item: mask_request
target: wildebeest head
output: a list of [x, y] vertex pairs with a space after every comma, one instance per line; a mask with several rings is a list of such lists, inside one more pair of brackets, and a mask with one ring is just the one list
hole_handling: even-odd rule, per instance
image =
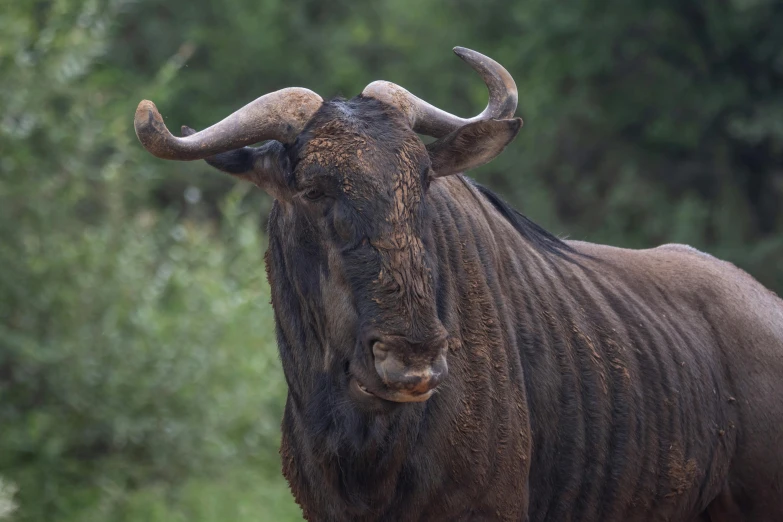
[[[431, 179], [476, 167], [494, 158], [517, 134], [522, 120], [512, 118], [517, 102], [516, 87], [509, 73], [494, 61], [469, 49], [455, 48], [455, 52], [481, 74], [489, 89], [490, 101], [485, 111], [472, 119], [462, 119], [441, 111], [390, 82], [373, 82], [356, 99], [325, 101], [307, 89], [291, 88], [265, 95], [200, 133], [183, 126], [183, 139], [170, 135], [153, 103], [142, 101], [134, 118], [137, 135], [146, 149], [160, 158], [180, 160], [202, 159], [221, 170], [256, 183], [277, 199], [275, 224], [270, 226], [270, 240], [278, 241], [288, 258], [286, 271], [301, 308], [310, 309], [319, 348], [308, 346], [310, 353], [287, 357], [297, 373], [342, 372], [347, 392], [360, 401], [416, 402], [426, 400], [447, 375], [448, 334], [438, 317], [434, 272], [437, 264], [429, 240], [427, 193]], [[416, 133], [439, 138], [426, 147]], [[259, 148], [246, 146], [271, 139]]]

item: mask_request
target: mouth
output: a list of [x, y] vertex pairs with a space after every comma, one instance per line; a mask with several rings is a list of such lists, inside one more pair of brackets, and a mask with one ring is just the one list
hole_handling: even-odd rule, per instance
[[354, 375], [350, 380], [349, 386], [354, 396], [362, 400], [378, 400], [390, 402], [400, 403], [423, 402], [427, 400], [434, 394], [434, 389], [421, 394], [409, 393], [404, 393], [399, 391], [370, 389]]
[[352, 384], [355, 384], [361, 394], [368, 396], [375, 397], [376, 395], [370, 392], [359, 380], [354, 378], [352, 381]]

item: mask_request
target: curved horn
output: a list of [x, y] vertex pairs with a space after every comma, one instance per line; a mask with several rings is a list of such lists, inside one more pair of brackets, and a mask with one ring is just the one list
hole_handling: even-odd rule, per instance
[[182, 160], [195, 160], [200, 159], [262, 141], [272, 139], [285, 143], [292, 143], [322, 103], [322, 98], [317, 94], [305, 88], [286, 88], [260, 97], [214, 125], [192, 135], [181, 138], [174, 137], [166, 127], [154, 103], [147, 100], [141, 101], [135, 113], [134, 126], [138, 137], [144, 148], [157, 157], [165, 159]]
[[469, 123], [489, 119], [507, 119], [513, 116], [517, 106], [517, 89], [513, 79], [506, 69], [492, 59], [477, 52], [463, 47], [454, 47], [454, 52], [480, 74], [487, 86], [489, 93], [489, 103], [482, 113], [472, 118], [464, 119], [441, 110], [415, 96], [405, 89], [393, 83], [385, 81], [376, 81], [368, 85], [363, 92], [364, 96], [371, 97], [395, 106], [405, 114], [413, 130], [419, 133], [439, 138]]

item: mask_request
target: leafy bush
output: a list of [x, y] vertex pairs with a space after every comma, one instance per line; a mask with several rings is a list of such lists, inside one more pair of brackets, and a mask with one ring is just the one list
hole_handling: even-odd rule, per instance
[[[143, 155], [127, 125], [132, 112], [124, 106], [134, 83], [118, 84], [116, 73], [100, 64], [116, 18], [127, 5], [120, 1], [88, 2], [61, 0], [50, 4], [15, 2], [4, 13], [0, 37], [1, 104], [0, 133], [0, 315], [0, 472], [19, 489], [12, 501], [10, 487], [0, 488], [0, 513], [7, 517], [16, 502], [15, 521], [151, 520], [155, 509], [169, 519], [225, 519], [243, 505], [252, 505], [256, 516], [267, 508], [257, 500], [275, 496], [279, 512], [298, 513], [281, 478], [276, 454], [285, 384], [277, 359], [269, 297], [262, 260], [264, 246], [257, 222], [242, 205], [248, 186], [238, 184], [223, 200], [220, 221], [205, 221], [197, 190], [191, 188], [187, 208], [156, 209], [146, 203], [155, 173], [138, 160]], [[176, 55], [154, 75], [137, 80], [151, 90], [163, 90], [183, 61]]]
[[8, 520], [17, 507], [14, 497], [17, 490], [15, 485], [8, 483], [0, 476], [0, 520]]
[[276, 450], [285, 385], [277, 358], [269, 297], [261, 260], [262, 242], [251, 219], [226, 216], [228, 231], [217, 237], [214, 231], [144, 213], [116, 228], [106, 225], [85, 227], [79, 236], [49, 231], [45, 241], [25, 240], [17, 255], [33, 273], [26, 279], [18, 272], [15, 282], [29, 297], [10, 310], [9, 323], [3, 327], [3, 381], [0, 419], [4, 431], [0, 443], [0, 467], [19, 487], [22, 519], [53, 520], [53, 515], [100, 501], [106, 515], [122, 509], [123, 491], [153, 483], [176, 484], [196, 473], [203, 477], [249, 461], [279, 476]]

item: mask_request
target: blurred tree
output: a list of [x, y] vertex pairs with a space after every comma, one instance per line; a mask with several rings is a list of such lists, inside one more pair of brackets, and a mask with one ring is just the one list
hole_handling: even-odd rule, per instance
[[[546, 186], [562, 228], [588, 240], [640, 247], [675, 241], [688, 243], [739, 263], [770, 287], [783, 290], [783, 272], [777, 260], [783, 255], [783, 213], [779, 211], [783, 188], [783, 37], [783, 3], [775, 0], [691, 1], [661, 2], [599, 0], [561, 4], [555, 11], [547, 1], [516, 4], [504, 13], [500, 2], [483, 3], [473, 14], [474, 25], [494, 47], [516, 46], [510, 63], [520, 78], [523, 111], [527, 112], [529, 139], [533, 144], [522, 163], [535, 171], [534, 177]], [[517, 183], [516, 190], [524, 201], [525, 185]]]
[[17, 507], [14, 497], [16, 492], [16, 486], [5, 482], [0, 476], [0, 520], [9, 520], [12, 514], [13, 514]]
[[[166, 511], [181, 485], [185, 495], [196, 477], [212, 477], [217, 488], [223, 477], [243, 476], [235, 469], [253, 464], [256, 482], [264, 485], [264, 472], [280, 481], [276, 450], [285, 386], [276, 355], [268, 292], [261, 263], [262, 239], [240, 205], [248, 186], [242, 184], [224, 200], [221, 212], [225, 228], [193, 225], [144, 201], [151, 181], [137, 165], [144, 156], [128, 127], [128, 114], [119, 103], [136, 85], [161, 94], [189, 50], [182, 47], [154, 73], [132, 77], [99, 62], [109, 43], [114, 21], [128, 5], [118, 1], [92, 2], [62, 0], [51, 3], [16, 3], [4, 12], [0, 41], [0, 103], [3, 107], [0, 132], [0, 311], [0, 472], [18, 487], [16, 520], [67, 520], [92, 521], [133, 519], [134, 505], [148, 505], [150, 492], [161, 489], [166, 493], [155, 505], [166, 521], [177, 511]], [[0, 490], [3, 514], [11, 510], [10, 488]], [[135, 519], [154, 519], [146, 510]]]

